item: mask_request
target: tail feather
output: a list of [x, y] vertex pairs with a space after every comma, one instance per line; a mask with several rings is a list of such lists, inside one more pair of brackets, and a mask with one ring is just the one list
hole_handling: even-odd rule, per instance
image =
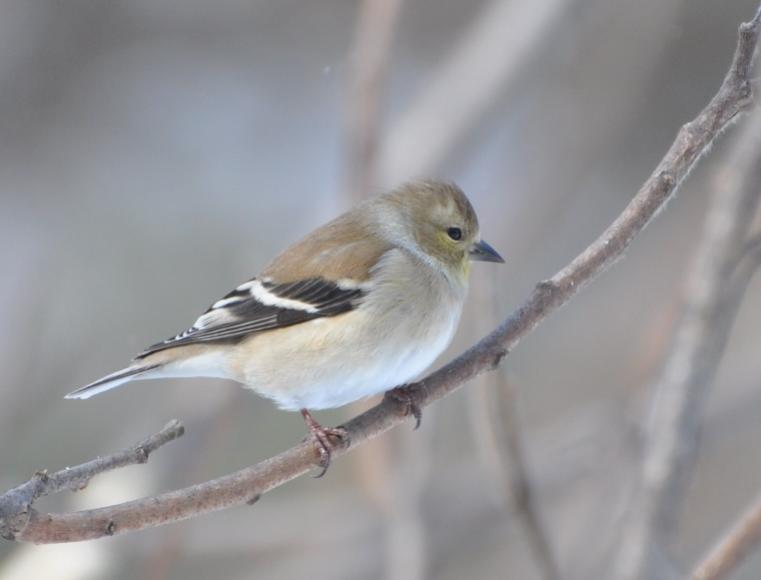
[[[66, 395], [65, 399], [87, 399], [93, 396], [117, 387], [144, 374], [157, 369], [163, 364], [154, 364], [152, 365], [132, 366], [110, 374], [96, 381], [78, 389]], [[149, 377], [140, 377], [144, 379]]]

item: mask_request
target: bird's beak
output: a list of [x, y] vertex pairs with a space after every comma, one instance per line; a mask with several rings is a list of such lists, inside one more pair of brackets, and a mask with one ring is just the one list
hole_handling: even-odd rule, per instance
[[470, 260], [475, 261], [491, 262], [500, 263], [504, 263], [504, 260], [494, 248], [485, 241], [481, 240], [472, 246], [469, 252]]

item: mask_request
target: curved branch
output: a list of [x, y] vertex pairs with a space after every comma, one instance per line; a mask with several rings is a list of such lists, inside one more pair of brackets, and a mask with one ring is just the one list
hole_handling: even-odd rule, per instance
[[[682, 127], [668, 152], [637, 194], [613, 223], [577, 257], [550, 279], [539, 283], [526, 302], [494, 331], [456, 359], [412, 387], [415, 403], [423, 407], [449, 394], [480, 373], [495, 368], [509, 351], [551, 313], [565, 303], [587, 283], [622, 256], [628, 246], [672, 196], [677, 187], [713, 141], [752, 102], [749, 72], [758, 38], [761, 8], [754, 20], [741, 26], [738, 46], [731, 66], [717, 94], [693, 121]], [[63, 514], [41, 514], [31, 511], [27, 521], [12, 528], [16, 540], [40, 543], [67, 542], [94, 539], [174, 522], [237, 505], [254, 502], [264, 493], [308, 472], [316, 460], [313, 445], [305, 442], [256, 465], [217, 479], [160, 495], [97, 509]], [[406, 420], [405, 406], [387, 397], [383, 402], [345, 424], [352, 443], [336, 451], [336, 457]]]
[[629, 515], [620, 546], [616, 578], [631, 580], [641, 578], [659, 577], [662, 556], [673, 551], [680, 513], [698, 450], [699, 430], [706, 398], [717, 371], [752, 272], [738, 266], [748, 229], [761, 199], [755, 184], [761, 162], [761, 111], [755, 111], [728, 156], [731, 171], [738, 174], [730, 176], [727, 170], [721, 171], [689, 278], [680, 318], [661, 372], [653, 384], [642, 464], [629, 509]]
[[[618, 555], [615, 578], [626, 580], [663, 576], [664, 557], [669, 560], [673, 553], [681, 510], [698, 451], [700, 425], [707, 396], [727, 344], [734, 321], [753, 271], [738, 263], [750, 264], [753, 260], [741, 260], [752, 220], [761, 200], [756, 184], [761, 174], [761, 110], [756, 110], [739, 134], [715, 178], [714, 189], [701, 238], [696, 248], [694, 265], [690, 269], [680, 317], [660, 372], [652, 384], [642, 464], [634, 486]], [[761, 20], [761, 10], [754, 22]], [[754, 253], [752, 244], [746, 252]]]
[[754, 503], [739, 519], [726, 534], [698, 564], [689, 577], [693, 580], [719, 580], [728, 576], [761, 541], [761, 496]]
[[33, 503], [42, 497], [58, 493], [64, 490], [78, 491], [84, 489], [92, 478], [100, 474], [130, 465], [147, 463], [151, 453], [166, 444], [184, 435], [184, 427], [178, 420], [172, 420], [162, 430], [128, 449], [50, 474], [45, 471], [39, 471], [30, 480], [0, 496], [0, 536], [13, 541], [15, 534], [14, 526], [23, 525], [23, 520], [30, 517], [34, 512], [32, 508]]

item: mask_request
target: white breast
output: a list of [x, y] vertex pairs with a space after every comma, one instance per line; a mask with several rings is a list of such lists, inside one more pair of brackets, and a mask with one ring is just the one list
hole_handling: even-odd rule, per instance
[[[282, 408], [293, 410], [302, 408], [319, 409], [338, 407], [368, 396], [378, 394], [419, 377], [449, 345], [456, 329], [465, 295], [465, 288], [453, 288], [440, 273], [399, 250], [392, 250], [382, 259], [371, 280], [373, 286], [362, 305], [356, 310], [334, 318], [319, 319], [255, 337], [246, 348], [246, 360], [243, 382], [261, 394], [272, 399]], [[413, 287], [406, 284], [400, 287], [398, 280], [417, 280]]]

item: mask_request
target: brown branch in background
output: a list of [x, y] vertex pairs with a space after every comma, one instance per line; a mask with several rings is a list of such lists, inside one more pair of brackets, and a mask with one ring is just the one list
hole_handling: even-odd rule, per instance
[[725, 535], [698, 564], [690, 576], [691, 580], [719, 580], [728, 576], [747, 556], [754, 549], [761, 543], [761, 497], [759, 497], [731, 528]]
[[32, 479], [0, 496], [0, 536], [13, 541], [16, 526], [23, 525], [23, 520], [33, 515], [32, 505], [42, 497], [55, 494], [67, 489], [73, 491], [84, 489], [95, 476], [130, 465], [146, 463], [151, 453], [166, 444], [184, 435], [184, 428], [178, 420], [170, 421], [161, 431], [128, 449], [50, 474], [44, 471], [37, 472]]
[[556, 560], [548, 533], [543, 523], [532, 485], [526, 457], [514, 389], [502, 367], [495, 375], [499, 392], [498, 409], [503, 435], [506, 458], [509, 463], [507, 467], [510, 477], [510, 487], [515, 509], [526, 534], [529, 545], [533, 552], [536, 563], [544, 580], [560, 580], [562, 576]]
[[[697, 247], [695, 263], [689, 275], [681, 317], [660, 375], [654, 382], [643, 458], [639, 480], [635, 487], [616, 565], [616, 577], [622, 579], [663, 578], [664, 557], [673, 546], [680, 511], [697, 453], [697, 439], [705, 400], [722, 356], [742, 294], [733, 288], [731, 305], [727, 302], [730, 278], [742, 253], [746, 238], [761, 197], [756, 189], [761, 173], [761, 114], [757, 111], [746, 125], [729, 153], [727, 162], [722, 164], [714, 184], [715, 192], [707, 216], [704, 234]], [[757, 34], [761, 16], [760, 10], [753, 23], [741, 27], [741, 36]]]
[[[503, 504], [511, 508], [524, 532], [543, 580], [560, 580], [562, 576], [554, 555], [549, 535], [543, 524], [529, 473], [517, 403], [516, 391], [503, 366], [499, 372], [488, 375], [482, 383], [469, 390], [470, 417], [478, 450], [486, 465], [488, 478], [494, 482]], [[488, 292], [479, 286], [474, 289], [477, 295], [475, 302], [488, 312], [484, 305], [492, 304], [490, 315], [495, 316], [499, 309], [496, 288], [496, 272], [492, 271]]]
[[[234, 416], [239, 407], [235, 391], [231, 389], [219, 390], [220, 399], [211, 405], [207, 404], [203, 406], [203, 413], [195, 423], [200, 428], [200, 432], [194, 428], [195, 449], [187, 450], [176, 459], [171, 471], [177, 474], [177, 479], [198, 480], [204, 472], [209, 461], [223, 451], [224, 440], [234, 422]], [[187, 529], [179, 529], [151, 543], [151, 553], [146, 557], [142, 567], [142, 573], [134, 574], [144, 580], [166, 580], [171, 577], [174, 566], [183, 554], [187, 541]]]
[[[357, 458], [357, 474], [364, 490], [382, 517], [384, 528], [386, 554], [383, 559], [386, 577], [396, 580], [418, 580], [426, 577], [429, 561], [425, 524], [422, 517], [421, 499], [428, 483], [430, 471], [428, 463], [419, 457], [429, 457], [430, 433], [436, 415], [429, 412], [424, 433], [402, 432], [397, 437], [378, 440]], [[396, 26], [403, 4], [402, 0], [364, 0], [360, 5], [352, 57], [353, 71], [350, 82], [346, 124], [346, 167], [347, 177], [345, 192], [350, 205], [366, 198], [377, 179], [377, 156], [381, 129], [381, 106]], [[356, 413], [364, 403], [359, 402], [346, 408], [349, 413]]]
[[430, 539], [423, 513], [423, 502], [431, 481], [434, 440], [438, 422], [438, 409], [432, 409], [426, 413], [424, 426], [416, 432], [411, 429], [402, 431], [386, 458], [393, 457], [396, 461], [385, 482], [391, 487], [389, 494], [390, 505], [387, 506], [386, 521], [388, 527], [386, 554], [384, 558], [385, 570], [385, 577], [391, 580], [421, 580], [430, 577], [431, 558]]
[[[752, 101], [748, 74], [757, 43], [761, 11], [751, 23], [742, 25], [739, 43], [729, 71], [716, 95], [698, 117], [680, 130], [673, 144], [654, 172], [623, 211], [599, 238], [550, 279], [539, 283], [525, 304], [476, 345], [411, 388], [415, 404], [423, 407], [446, 396], [479, 374], [496, 367], [508, 352], [549, 315], [567, 302], [584, 286], [621, 257], [628, 246], [672, 196], [677, 187], [712, 142], [737, 115], [749, 107]], [[3, 513], [3, 524], [17, 540], [41, 543], [66, 542], [92, 539], [139, 530], [186, 519], [237, 505], [254, 502], [263, 494], [309, 471], [316, 462], [314, 446], [307, 441], [260, 463], [214, 480], [151, 497], [96, 509], [71, 513], [43, 514], [30, 510], [28, 519], [19, 522], [13, 517], [29, 507], [24, 505], [19, 512]], [[406, 406], [388, 397], [382, 403], [345, 424], [351, 443], [335, 451], [339, 456], [408, 419]]]
[[[735, 264], [729, 282], [723, 294], [721, 306], [724, 317], [733, 320], [750, 283], [761, 266], [761, 233], [757, 233], [748, 239], [743, 246], [739, 258]], [[761, 112], [756, 112], [756, 116], [761, 116]], [[761, 197], [761, 192], [757, 195]]]
[[538, 48], [546, 42], [549, 30], [572, 0], [490, 0], [482, 9], [463, 35], [454, 43], [451, 51], [433, 73], [422, 82], [423, 90], [410, 107], [392, 127], [381, 148], [378, 163], [380, 175], [388, 186], [413, 177], [429, 175], [435, 171], [465, 132], [474, 124], [501, 94], [501, 89], [521, 73]]
[[382, 96], [386, 78], [394, 34], [403, 0], [365, 0], [360, 4], [353, 53], [350, 57], [352, 68], [346, 119], [347, 176], [346, 189], [354, 201], [363, 199], [369, 192], [375, 181], [379, 138], [379, 128]]
[[[691, 575], [692, 580], [718, 580], [724, 578], [738, 566], [751, 551], [761, 543], [761, 497], [758, 497], [753, 503], [730, 528], [712, 549], [697, 564]], [[761, 267], [761, 235], [756, 235], [746, 243], [742, 256], [731, 279], [728, 297], [724, 302], [723, 307], [730, 311], [724, 315], [733, 318], [753, 277]]]
[[[412, 442], [413, 433], [405, 431], [397, 438], [383, 438], [375, 442], [356, 458], [356, 475], [363, 490], [379, 514], [383, 525], [385, 550], [384, 565], [386, 578], [416, 580], [425, 577], [428, 564], [427, 540], [421, 514], [420, 499], [427, 482], [427, 471], [421, 462], [413, 462], [412, 456], [415, 450], [427, 455], [428, 448], [419, 448], [429, 439], [418, 437]], [[364, 0], [359, 6], [354, 45], [349, 59], [352, 63], [346, 117], [346, 173], [345, 196], [349, 205], [361, 202], [367, 197], [376, 181], [377, 155], [381, 129], [381, 107], [396, 27], [403, 4], [402, 0]], [[363, 401], [347, 406], [346, 412], [352, 415], [363, 409]], [[400, 474], [404, 474], [404, 483], [400, 481]]]
[[490, 493], [492, 502], [497, 506], [509, 508], [512, 497], [509, 493], [508, 475], [505, 466], [505, 460], [499, 446], [499, 438], [496, 432], [496, 426], [497, 420], [493, 417], [494, 405], [492, 393], [493, 389], [493, 381], [489, 380], [492, 375], [483, 375], [467, 391], [467, 402], [468, 420], [479, 465], [479, 469], [483, 471], [483, 480]]

